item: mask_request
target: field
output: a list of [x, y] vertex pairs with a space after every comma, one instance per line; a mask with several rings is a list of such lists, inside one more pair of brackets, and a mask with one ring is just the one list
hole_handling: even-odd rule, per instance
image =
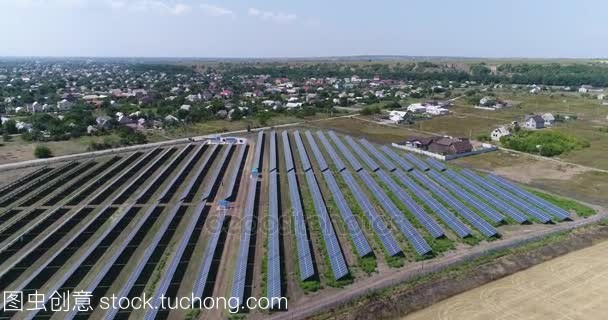
[[605, 303], [605, 298], [608, 293], [608, 273], [606, 266], [608, 259], [604, 253], [608, 250], [608, 242], [602, 242], [591, 247], [565, 255], [466, 292], [440, 302], [428, 308], [412, 314], [404, 318], [405, 320], [432, 319], [443, 320], [456, 319], [604, 319], [608, 309]]
[[[214, 144], [210, 141], [93, 159], [88, 162], [59, 164], [34, 171], [0, 189], [0, 227], [1, 289], [45, 293], [90, 290], [94, 296], [92, 310], [87, 312], [26, 311], [23, 315], [59, 319], [89, 316], [93, 319], [123, 317], [180, 318], [194, 315], [213, 318], [229, 316], [227, 310], [104, 310], [98, 305], [100, 296], [162, 296], [232, 297], [242, 302], [249, 297], [288, 297], [289, 308], [272, 312], [279, 317], [291, 317], [291, 310], [305, 308], [308, 304], [340, 298], [341, 292], [357, 289], [406, 268], [424, 267], [424, 261], [437, 261], [496, 243], [579, 222], [586, 216], [596, 214], [594, 209], [532, 190], [538, 197], [504, 180], [461, 170], [459, 166], [427, 163], [416, 158], [346, 135], [303, 128], [245, 134], [246, 144]], [[233, 310], [255, 318], [265, 317], [269, 312], [232, 306]], [[379, 143], [390, 128], [381, 127], [368, 139]], [[0, 319], [9, 318], [16, 313], [3, 310]], [[324, 122], [309, 122], [307, 126], [328, 126]], [[328, 120], [330, 124], [353, 120]]]

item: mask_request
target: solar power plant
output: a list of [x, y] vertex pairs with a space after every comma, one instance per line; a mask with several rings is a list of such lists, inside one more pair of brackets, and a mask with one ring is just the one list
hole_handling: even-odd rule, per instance
[[328, 140], [325, 135], [322, 131], [318, 131], [317, 134], [325, 149], [329, 154], [332, 161], [338, 172], [344, 171], [346, 167], [345, 165], [337, 154], [335, 150]]
[[325, 202], [313, 171], [311, 169], [310, 162], [304, 144], [297, 130], [294, 134], [295, 143], [300, 155], [300, 162], [304, 170], [309, 190], [312, 196], [313, 202], [319, 221], [326, 248], [326, 252], [329, 258], [334, 277], [337, 280], [349, 275], [349, 271], [343, 255], [333, 226], [326, 207]]
[[404, 159], [389, 147], [387, 146], [381, 146], [380, 149], [387, 155], [405, 171], [410, 171], [414, 169], [412, 165]]
[[357, 172], [363, 169], [363, 168], [359, 161], [355, 158], [354, 158], [352, 154], [340, 139], [333, 131], [329, 131], [329, 135], [332, 140], [336, 145], [342, 154], [347, 160], [350, 164], [354, 171]]
[[0, 197], [3, 197], [9, 193], [15, 190], [20, 188], [26, 184], [38, 178], [52, 170], [54, 168], [46, 167], [42, 167], [27, 175], [12, 182], [5, 185], [0, 188]]
[[[431, 218], [427, 214], [408, 194], [404, 189], [400, 186], [385, 172], [379, 169], [376, 173], [381, 180], [391, 191], [408, 209], [415, 217], [434, 238], [439, 238], [445, 235], [440, 226]], [[369, 153], [375, 156], [383, 165], [384, 169], [391, 171], [397, 170], [391, 161], [390, 161], [383, 155], [370, 143], [363, 139], [359, 140], [363, 143]]]
[[470, 235], [470, 229], [439, 202], [434, 199], [429, 192], [425, 190], [416, 183], [408, 175], [401, 171], [395, 171], [394, 174], [402, 184], [404, 184], [418, 198], [425, 204], [451, 229], [460, 237], [463, 238]]
[[345, 136], [345, 139], [349, 145], [350, 145], [354, 152], [356, 154], [362, 159], [371, 170], [372, 171], [376, 171], [380, 168], [378, 164], [364, 152], [362, 148], [355, 142], [353, 138], [349, 136]]
[[434, 158], [428, 157], [426, 160], [427, 164], [433, 168], [438, 171], [445, 171], [447, 168], [441, 162]]
[[489, 182], [488, 180], [467, 169], [463, 169], [459, 172], [465, 176], [485, 189], [490, 192], [504, 200], [507, 201], [520, 210], [529, 214], [542, 223], [548, 223], [551, 221], [551, 217], [547, 214], [534, 206], [526, 202], [522, 199], [516, 196], [502, 188]]
[[359, 141], [370, 154], [374, 155], [375, 158], [380, 161], [380, 162], [384, 168], [390, 172], [394, 171], [397, 169], [393, 162], [389, 161], [383, 154], [378, 151], [378, 149], [365, 139], [359, 139]]
[[197, 279], [195, 282], [194, 287], [192, 292], [194, 297], [202, 297], [205, 290], [213, 260], [218, 244], [223, 226], [226, 220], [226, 210], [220, 209], [212, 228], [211, 233], [211, 237], [208, 243], [203, 257], [203, 261], [197, 273]]
[[312, 149], [315, 150], [314, 154], [318, 164], [323, 169], [323, 175], [326, 182], [340, 213], [344, 223], [359, 255], [361, 257], [371, 254], [372, 250], [349, 206], [331, 171], [327, 170], [328, 166], [315, 140], [309, 130], [306, 134], [308, 142]]
[[519, 223], [523, 223], [529, 220], [528, 219], [527, 216], [509, 204], [490, 193], [476, 184], [465, 178], [457, 172], [449, 169], [445, 171], [445, 175], [454, 181], [459, 185], [473, 194], [477, 195], [483, 200], [490, 204]]
[[277, 155], [276, 132], [272, 131], [270, 134], [270, 144], [268, 184], [269, 192], [268, 226], [267, 277], [267, 297], [273, 302], [272, 298], [276, 298], [281, 297], [282, 292], [281, 281], [281, 267], [280, 244], [279, 201], [277, 171]]
[[[398, 245], [396, 240], [390, 232], [359, 185], [349, 172], [343, 168], [340, 173], [346, 184], [357, 201], [357, 203], [363, 211], [367, 219], [369, 224], [373, 227], [374, 231], [380, 240], [387, 253], [391, 256], [395, 256], [401, 254], [402, 250]], [[341, 167], [338, 165], [341, 161], [332, 145], [331, 146], [326, 139], [324, 145], [326, 150], [331, 156], [332, 160], [337, 167]], [[324, 135], [320, 132], [318, 132], [319, 139], [323, 142]]]
[[542, 209], [551, 214], [555, 217], [561, 221], [568, 219], [570, 219], [570, 214], [566, 210], [562, 209], [531, 193], [508, 181], [499, 177], [492, 175], [487, 175], [488, 179], [494, 182], [509, 191]]
[[504, 221], [504, 217], [494, 209], [477, 198], [451, 181], [443, 175], [438, 173], [434, 171], [429, 171], [428, 175], [440, 185], [446, 189], [451, 192], [484, 215], [489, 219], [495, 223], [499, 223]]
[[487, 237], [491, 237], [498, 234], [497, 230], [493, 226], [473, 212], [464, 204], [450, 194], [444, 189], [419, 171], [412, 171], [412, 175], [425, 187], [442, 200], [453, 208], [457, 210], [460, 215], [483, 234]]
[[283, 131], [282, 135], [283, 147], [283, 151], [286, 164], [286, 169], [289, 188], [289, 195], [292, 208], [292, 213], [294, 224], [294, 231], [296, 239], [300, 277], [303, 281], [308, 279], [315, 275], [315, 271], [310, 248], [308, 234], [298, 186], [298, 182], [293, 164], [293, 159], [291, 153], [291, 149], [287, 131]]
[[417, 157], [411, 154], [407, 153], [404, 156], [405, 159], [410, 162], [414, 164], [416, 168], [422, 171], [425, 171], [430, 170], [430, 167], [423, 161]]

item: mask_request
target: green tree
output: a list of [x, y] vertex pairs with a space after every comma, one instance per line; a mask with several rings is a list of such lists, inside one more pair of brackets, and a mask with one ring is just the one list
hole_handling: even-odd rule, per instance
[[46, 146], [42, 145], [37, 145], [34, 151], [34, 156], [39, 159], [49, 158], [53, 157], [53, 155], [50, 149]]

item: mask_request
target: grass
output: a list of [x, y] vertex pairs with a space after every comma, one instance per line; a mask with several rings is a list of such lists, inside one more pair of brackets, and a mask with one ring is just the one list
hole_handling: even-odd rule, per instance
[[575, 211], [579, 217], [589, 217], [598, 213], [593, 209], [576, 201], [564, 198], [546, 193], [535, 190], [529, 190], [529, 191], [543, 199], [544, 199], [568, 211]]

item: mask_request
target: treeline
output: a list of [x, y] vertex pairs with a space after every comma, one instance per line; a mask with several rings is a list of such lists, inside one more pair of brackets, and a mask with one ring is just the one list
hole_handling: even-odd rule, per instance
[[383, 63], [317, 63], [299, 64], [277, 63], [243, 63], [235, 64], [225, 63], [217, 66], [217, 70], [223, 72], [228, 76], [253, 75], [265, 74], [274, 77], [287, 77], [294, 80], [301, 80], [311, 78], [324, 78], [328, 77], [349, 78], [353, 75], [357, 75], [362, 78], [372, 78], [379, 75], [382, 79], [428, 81], [454, 81], [458, 82], [473, 81], [484, 83], [556, 85], [563, 86], [570, 86], [591, 85], [600, 87], [608, 86], [608, 66], [597, 63], [563, 65], [555, 63], [545, 64], [505, 64], [498, 66], [495, 73], [484, 63], [470, 65], [468, 72], [453, 66], [428, 62], [398, 63], [393, 64]]

